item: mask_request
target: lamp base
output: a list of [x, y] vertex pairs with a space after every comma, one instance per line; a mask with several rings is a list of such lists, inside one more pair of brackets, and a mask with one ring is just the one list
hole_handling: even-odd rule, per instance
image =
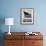
[[8, 32], [9, 35], [12, 35], [10, 34], [12, 33]]

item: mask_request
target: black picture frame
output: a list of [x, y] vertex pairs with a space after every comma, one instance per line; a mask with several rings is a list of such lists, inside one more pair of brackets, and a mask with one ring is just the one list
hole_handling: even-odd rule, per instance
[[20, 23], [23, 24], [34, 24], [34, 8], [21, 8], [20, 11]]

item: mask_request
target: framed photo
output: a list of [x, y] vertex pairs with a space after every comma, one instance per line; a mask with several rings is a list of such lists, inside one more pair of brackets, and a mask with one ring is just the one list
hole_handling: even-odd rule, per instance
[[34, 22], [34, 8], [21, 8], [20, 11], [21, 17], [20, 22], [21, 20], [21, 24], [33, 24]]

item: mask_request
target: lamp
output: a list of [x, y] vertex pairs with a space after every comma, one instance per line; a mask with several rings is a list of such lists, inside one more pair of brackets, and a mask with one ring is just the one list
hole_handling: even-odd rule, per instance
[[5, 18], [5, 25], [9, 25], [9, 30], [8, 34], [11, 35], [10, 30], [10, 25], [13, 25], [14, 23], [14, 18]]

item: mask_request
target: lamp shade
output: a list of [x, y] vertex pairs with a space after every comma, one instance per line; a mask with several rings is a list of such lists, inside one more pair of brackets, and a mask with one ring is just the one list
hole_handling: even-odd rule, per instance
[[14, 18], [5, 18], [5, 25], [13, 25], [14, 23]]

